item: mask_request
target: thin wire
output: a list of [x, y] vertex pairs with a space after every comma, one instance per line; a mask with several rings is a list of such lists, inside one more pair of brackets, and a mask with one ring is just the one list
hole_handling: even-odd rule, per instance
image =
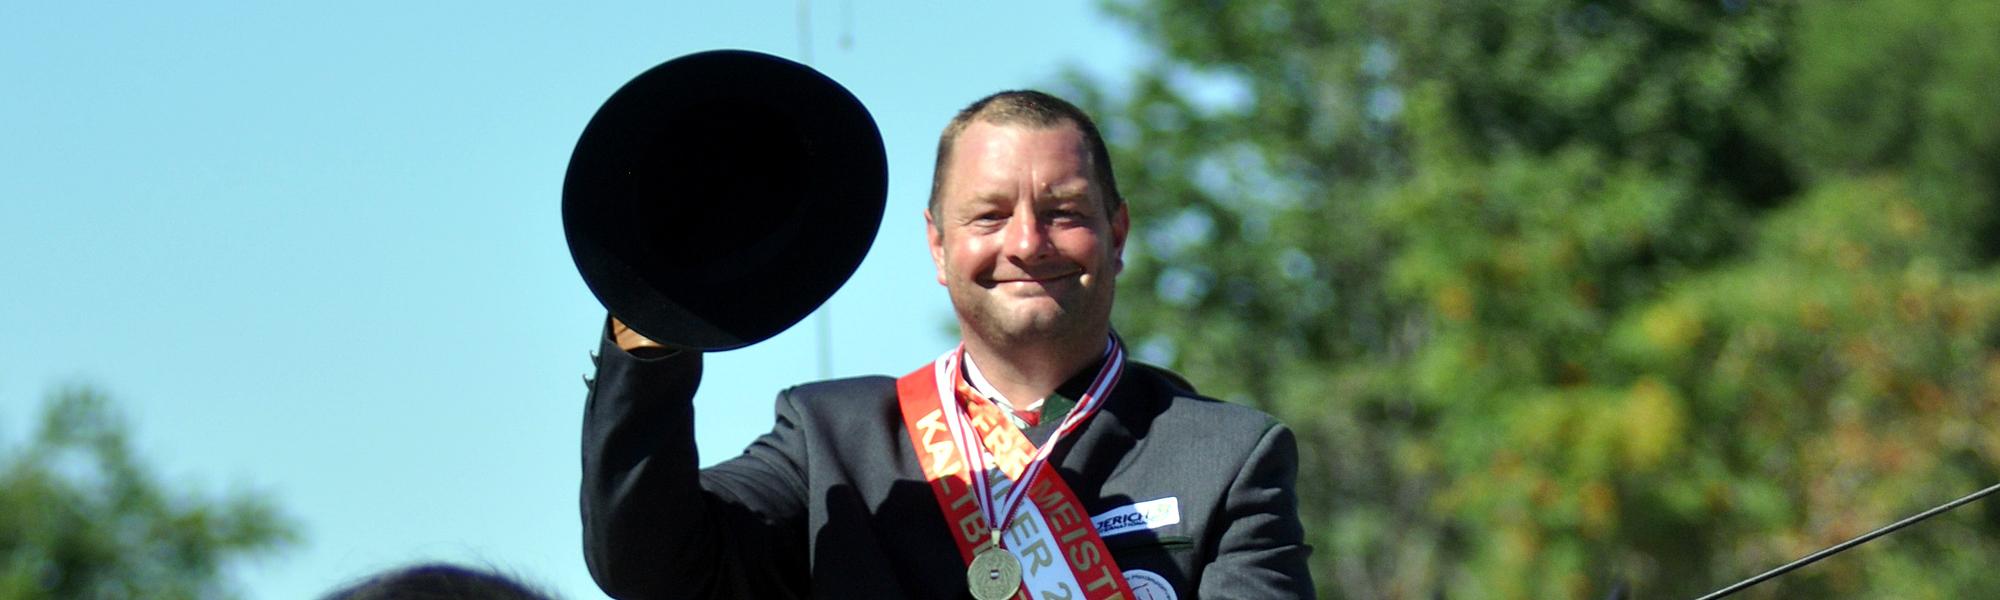
[[[832, 376], [831, 353], [831, 326], [830, 307], [823, 303], [815, 312], [814, 318], [817, 341], [816, 356], [818, 379], [828, 379]], [[809, 66], [813, 64], [811, 16], [812, 9], [810, 0], [798, 0], [796, 13], [799, 57], [801, 63]]]
[[831, 354], [830, 350], [832, 333], [831, 329], [830, 308], [823, 304], [816, 319], [818, 338], [818, 378], [824, 380], [832, 377]]
[[811, 8], [810, 0], [800, 0], [796, 3], [798, 8], [796, 15], [798, 27], [798, 38], [801, 62], [809, 66], [813, 64], [812, 55]]
[[1887, 534], [1909, 525], [1977, 500], [2000, 490], [2000, 483], [1904, 519], [1794, 561], [1751, 578], [1701, 597], [1696, 600], [1711, 600], [1730, 595], [1761, 582], [1778, 576], [1844, 550]]
[[852, 0], [844, 0], [842, 3], [842, 14], [841, 33], [839, 39], [839, 47], [843, 50], [851, 50], [853, 46], [853, 4]]

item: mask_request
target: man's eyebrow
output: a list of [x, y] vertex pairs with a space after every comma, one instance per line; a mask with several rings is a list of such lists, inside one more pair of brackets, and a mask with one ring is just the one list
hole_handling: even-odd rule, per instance
[[1046, 193], [1046, 197], [1058, 200], [1080, 200], [1088, 197], [1090, 189], [1088, 182], [1072, 182], [1050, 187]]
[[970, 196], [968, 200], [958, 204], [958, 208], [952, 212], [965, 214], [968, 218], [978, 213], [982, 213], [991, 208], [1012, 203], [1012, 198], [1007, 194], [995, 191], [996, 192], [981, 193]]
[[1012, 195], [1006, 192], [1000, 191], [990, 191], [977, 194], [971, 197], [971, 204], [983, 205], [1011, 203], [1013, 199]]

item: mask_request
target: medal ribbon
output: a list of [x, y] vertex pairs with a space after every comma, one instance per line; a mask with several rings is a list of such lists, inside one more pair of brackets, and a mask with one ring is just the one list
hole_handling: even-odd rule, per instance
[[[1122, 344], [1113, 336], [1108, 343], [1105, 363], [1074, 407], [1044, 444], [1037, 448], [988, 401], [972, 392], [962, 379], [963, 345], [942, 355], [931, 365], [903, 377], [898, 383], [899, 396], [910, 437], [963, 558], [968, 561], [1006, 534], [1002, 547], [1021, 562], [1027, 575], [1021, 597], [1070, 597], [1079, 590], [1084, 599], [1132, 598], [1132, 593], [1073, 492], [1047, 462], [1055, 446], [1097, 412], [1119, 380], [1126, 360]], [[1044, 569], [1060, 561], [1066, 569]]]
[[[1058, 442], [1096, 412], [1122, 373], [1125, 353], [1114, 337], [1109, 344], [1107, 359], [1082, 397], [1049, 438], [1033, 455], [1018, 474], [1009, 473], [1015, 480], [997, 504], [987, 476], [972, 477], [972, 487], [983, 516], [996, 531], [1005, 532], [1034, 481], [1050, 468], [1045, 463]], [[943, 410], [955, 442], [961, 447], [970, 471], [975, 474], [986, 474], [990, 468], [988, 452], [973, 450], [982, 446], [1011, 446], [986, 442], [996, 436], [978, 435], [965, 407], [959, 402], [943, 402]], [[962, 386], [963, 344], [936, 367], [946, 370], [950, 377], [938, 376], [939, 398], [951, 395], [969, 405], [975, 402], [956, 393]], [[998, 423], [995, 430], [1004, 430]]]

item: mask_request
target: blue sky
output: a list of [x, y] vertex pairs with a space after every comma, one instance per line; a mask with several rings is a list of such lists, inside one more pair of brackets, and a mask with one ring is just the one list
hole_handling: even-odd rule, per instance
[[[1147, 58], [1128, 33], [1094, 14], [1086, 2], [880, 3], [819, 0], [806, 9], [811, 51], [802, 52], [801, 5], [793, 1], [601, 3], [564, 8], [552, 3], [22, 2], [0, 5], [0, 444], [19, 444], [43, 398], [62, 385], [87, 382], [110, 394], [134, 426], [139, 452], [173, 486], [212, 496], [240, 488], [268, 494], [303, 526], [304, 544], [232, 571], [247, 598], [309, 598], [366, 573], [426, 559], [497, 566], [573, 599], [600, 597], [582, 565], [576, 507], [582, 381], [603, 312], [577, 278], [563, 243], [558, 206], [569, 149], [598, 104], [627, 79], [664, 59], [709, 48], [745, 48], [806, 60], [847, 86], [875, 113], [889, 153], [891, 186], [884, 226], [860, 271], [829, 303], [833, 375], [906, 373], [950, 346], [948, 303], [931, 275], [919, 219], [937, 130], [959, 106], [995, 89], [1049, 86], [1065, 65], [1113, 79]], [[771, 400], [780, 387], [817, 378], [817, 329], [811, 321], [752, 349], [712, 355], [696, 409], [704, 462], [727, 458], [770, 424]]]

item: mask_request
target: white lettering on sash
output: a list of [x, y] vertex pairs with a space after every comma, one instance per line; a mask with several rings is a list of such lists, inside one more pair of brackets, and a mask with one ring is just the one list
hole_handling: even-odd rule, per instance
[[[917, 424], [921, 431], [924, 449], [931, 457], [931, 462], [937, 472], [942, 475], [956, 474], [959, 470], [956, 460], [958, 448], [950, 436], [948, 427], [942, 420], [942, 410], [933, 410], [920, 419]], [[943, 439], [937, 438], [942, 433]]]
[[[1073, 597], [1074, 592], [1081, 587], [1075, 573], [1060, 563], [1061, 545], [1053, 538], [1049, 523], [1034, 503], [1022, 503], [1007, 533], [1008, 538], [1007, 548], [1023, 563], [1026, 587], [1036, 600], [1050, 600]], [[1042, 568], [1054, 565], [1059, 568]]]

